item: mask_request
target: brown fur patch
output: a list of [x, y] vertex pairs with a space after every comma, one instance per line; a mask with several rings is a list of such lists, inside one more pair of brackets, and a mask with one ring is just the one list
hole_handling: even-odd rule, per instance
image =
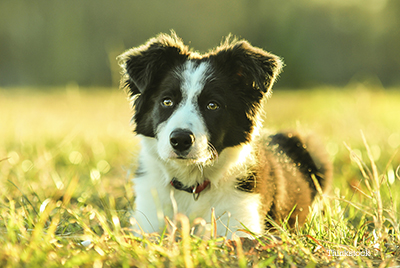
[[[316, 175], [323, 190], [326, 191], [329, 187], [332, 177], [331, 167], [323, 148], [317, 148], [309, 142], [303, 142], [299, 135], [288, 132], [289, 133], [280, 133], [272, 136], [264, 135], [259, 138], [256, 142], [256, 155], [258, 164], [254, 172], [257, 174], [254, 192], [259, 193], [262, 198], [262, 204], [261, 215], [269, 216], [279, 224], [287, 220], [290, 227], [295, 227], [296, 220], [300, 226], [304, 223], [317, 191], [311, 177]], [[266, 219], [266, 229], [273, 227]], [[280, 139], [276, 141], [276, 135], [280, 135]]]

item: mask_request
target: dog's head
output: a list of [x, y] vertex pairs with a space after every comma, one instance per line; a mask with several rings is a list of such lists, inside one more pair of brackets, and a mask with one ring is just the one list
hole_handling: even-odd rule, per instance
[[149, 40], [145, 45], [130, 49], [118, 57], [124, 72], [122, 83], [134, 100], [134, 121], [136, 133], [148, 137], [156, 139], [158, 155], [164, 160], [173, 159], [180, 159], [189, 160], [196, 163], [202, 163], [213, 159], [227, 147], [232, 147], [249, 142], [255, 127], [262, 99], [270, 92], [273, 84], [281, 70], [282, 64], [278, 57], [263, 50], [252, 46], [247, 41], [233, 39], [229, 37], [220, 46], [206, 54], [202, 55], [190, 51], [173, 32], [171, 35], [161, 34], [157, 37]]

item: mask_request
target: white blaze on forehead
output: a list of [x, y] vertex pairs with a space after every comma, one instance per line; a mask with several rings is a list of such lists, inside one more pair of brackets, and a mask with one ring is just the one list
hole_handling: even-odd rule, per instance
[[199, 64], [193, 61], [187, 61], [177, 73], [177, 74], [181, 80], [181, 84], [182, 100], [177, 109], [171, 117], [170, 121], [176, 122], [176, 126], [174, 127], [187, 129], [191, 130], [195, 135], [198, 134], [202, 135], [206, 132], [204, 122], [199, 110], [198, 109], [197, 99], [203, 88], [207, 77], [209, 74], [209, 70], [210, 66], [206, 61]]
[[[191, 130], [194, 134], [203, 134], [206, 132], [204, 122], [198, 107], [197, 100], [204, 86], [206, 79], [209, 74], [210, 65], [206, 61], [199, 64], [193, 61], [187, 61], [177, 73], [181, 80], [181, 84], [182, 100], [177, 109], [171, 117], [170, 120], [174, 122], [179, 122], [176, 127], [178, 127]], [[195, 133], [197, 129], [199, 133]]]
[[206, 79], [209, 74], [209, 70], [210, 66], [208, 62], [203, 62], [196, 66], [196, 63], [192, 61], [187, 61], [183, 67], [183, 70], [178, 74], [182, 80], [181, 88], [183, 95], [183, 100], [189, 100], [199, 95], [204, 86]]
[[177, 156], [170, 144], [170, 136], [173, 131], [177, 129], [184, 129], [192, 132], [195, 137], [195, 142], [191, 147], [186, 157], [197, 162], [203, 162], [211, 158], [211, 154], [208, 148], [208, 144], [209, 134], [201, 113], [198, 107], [197, 100], [203, 88], [207, 78], [210, 74], [210, 64], [206, 62], [198, 64], [192, 61], [187, 61], [182, 67], [175, 71], [175, 75], [180, 78], [181, 84], [180, 89], [182, 93], [182, 99], [169, 119], [158, 126], [157, 131], [157, 149], [159, 156], [163, 159], [176, 158]]

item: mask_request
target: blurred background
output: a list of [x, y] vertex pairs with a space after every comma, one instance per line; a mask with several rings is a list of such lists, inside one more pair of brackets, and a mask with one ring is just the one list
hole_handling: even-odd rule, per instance
[[327, 85], [345, 87], [354, 83], [364, 83], [374, 87], [395, 87], [400, 85], [400, 0], [288, 0], [284, 1], [268, 0], [179, 0], [167, 1], [157, 0], [115, 1], [98, 0], [70, 1], [52, 0], [0, 0], [0, 87], [29, 86], [59, 86], [71, 84], [82, 86], [118, 86], [119, 70], [115, 58], [126, 49], [140, 45], [160, 32], [169, 32], [172, 28], [189, 45], [202, 52], [218, 45], [223, 37], [230, 33], [249, 40], [254, 45], [265, 49], [284, 58], [286, 66], [277, 87], [286, 88], [306, 88]]
[[[365, 173], [361, 173], [358, 160], [363, 161], [363, 169], [371, 170], [372, 161], [376, 162], [384, 183], [391, 187], [381, 187], [384, 203], [400, 207], [400, 175], [400, 0], [139, 0], [0, 0], [0, 190], [0, 213], [6, 214], [14, 210], [11, 200], [28, 200], [30, 205], [20, 204], [21, 218], [36, 219], [42, 205], [52, 196], [57, 198], [62, 194], [72, 195], [71, 205], [76, 213], [86, 220], [92, 220], [84, 211], [91, 211], [90, 206], [106, 212], [109, 222], [114, 221], [110, 208], [117, 208], [122, 224], [130, 224], [126, 217], [133, 204], [132, 178], [136, 169], [140, 145], [129, 124], [132, 114], [131, 107], [123, 90], [118, 90], [120, 71], [116, 57], [130, 47], [139, 46], [162, 31], [168, 33], [173, 29], [191, 47], [202, 53], [218, 45], [225, 36], [231, 33], [283, 58], [286, 66], [274, 88], [274, 95], [265, 107], [264, 125], [270, 132], [287, 129], [306, 134], [313, 133], [320, 138], [335, 168], [335, 186], [332, 190], [336, 197], [362, 203], [360, 213], [351, 212], [358, 207], [343, 203], [344, 222], [353, 221], [349, 233], [357, 238], [353, 231], [374, 221], [368, 215], [376, 210], [376, 192], [371, 192]], [[66, 233], [75, 233], [73, 221], [63, 220], [68, 227], [59, 227]], [[360, 130], [365, 134], [370, 150], [363, 141]], [[386, 213], [398, 213], [385, 205]], [[28, 229], [24, 227], [20, 237], [25, 237]], [[0, 218], [0, 241], [3, 226]], [[399, 220], [392, 220], [398, 226]]]

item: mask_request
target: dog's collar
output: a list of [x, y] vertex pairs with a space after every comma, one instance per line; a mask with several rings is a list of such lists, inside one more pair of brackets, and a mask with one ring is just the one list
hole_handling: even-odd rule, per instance
[[193, 195], [194, 200], [197, 201], [201, 192], [206, 189], [210, 185], [210, 181], [209, 180], [205, 180], [202, 184], [197, 183], [196, 185], [190, 186], [188, 187], [183, 185], [179, 180], [174, 177], [170, 182], [170, 183], [175, 189], [185, 191], [189, 193], [192, 193]]

